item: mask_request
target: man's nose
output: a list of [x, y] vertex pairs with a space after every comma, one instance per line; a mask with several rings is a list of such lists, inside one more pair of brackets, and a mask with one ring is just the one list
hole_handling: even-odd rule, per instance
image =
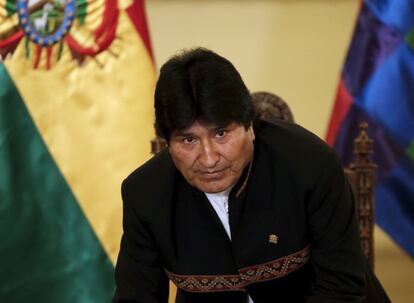
[[208, 168], [212, 168], [216, 165], [219, 160], [220, 157], [218, 152], [216, 151], [213, 143], [206, 141], [208, 142], [203, 142], [201, 145], [201, 150], [199, 158], [199, 162], [203, 167]]

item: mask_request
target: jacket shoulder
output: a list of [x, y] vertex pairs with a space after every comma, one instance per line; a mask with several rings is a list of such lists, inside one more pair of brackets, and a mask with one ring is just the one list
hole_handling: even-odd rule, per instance
[[316, 135], [309, 131], [299, 125], [280, 120], [272, 123], [262, 121], [256, 131], [259, 140], [261, 149], [268, 150], [271, 155], [275, 158], [278, 166], [283, 167], [293, 174], [305, 176], [312, 178], [318, 175], [323, 171], [327, 170], [332, 172], [342, 170], [342, 165], [340, 159], [335, 150], [328, 145]]
[[127, 183], [144, 182], [146, 180], [151, 182], [159, 178], [160, 174], [171, 173], [174, 171], [174, 166], [168, 151], [164, 150], [160, 152], [129, 174], [125, 180]]
[[271, 122], [261, 121], [257, 130], [259, 137], [271, 146], [275, 147], [281, 151], [286, 150], [290, 153], [299, 154], [303, 154], [304, 151], [312, 153], [330, 153], [334, 150], [319, 137], [303, 127], [297, 124], [281, 120]]
[[133, 171], [122, 183], [122, 195], [124, 203], [128, 203], [133, 207], [140, 210], [139, 212], [143, 213], [159, 206], [159, 203], [162, 203], [164, 195], [170, 195], [173, 188], [174, 180], [177, 172], [168, 151], [164, 150]]

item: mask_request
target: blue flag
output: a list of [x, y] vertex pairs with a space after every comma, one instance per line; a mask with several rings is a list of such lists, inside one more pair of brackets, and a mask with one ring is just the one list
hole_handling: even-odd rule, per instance
[[341, 75], [341, 79], [327, 135], [327, 141], [337, 149], [346, 165], [351, 161], [353, 150], [353, 141], [357, 134], [359, 122], [365, 121], [369, 123], [368, 133], [374, 140], [374, 160], [378, 166], [375, 194], [376, 204], [375, 208], [376, 222], [400, 245], [414, 258], [414, 0], [365, 0], [362, 4], [352, 40]]

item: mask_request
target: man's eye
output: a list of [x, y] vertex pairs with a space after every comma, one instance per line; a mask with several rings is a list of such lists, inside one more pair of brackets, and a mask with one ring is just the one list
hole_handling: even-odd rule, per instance
[[189, 144], [193, 143], [195, 141], [194, 137], [185, 137], [183, 140], [184, 143]]
[[221, 130], [217, 131], [217, 132], [216, 136], [220, 138], [224, 137], [226, 134], [226, 130]]

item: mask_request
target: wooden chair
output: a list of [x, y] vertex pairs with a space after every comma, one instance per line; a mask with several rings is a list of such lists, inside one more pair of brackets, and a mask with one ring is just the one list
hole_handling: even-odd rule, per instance
[[[344, 171], [352, 188], [356, 203], [358, 216], [362, 249], [372, 268], [374, 268], [374, 240], [373, 236], [374, 226], [374, 192], [375, 170], [376, 166], [370, 159], [373, 149], [373, 141], [367, 136], [367, 124], [363, 122], [360, 126], [360, 132], [358, 136], [354, 141], [354, 161], [348, 166], [344, 167]], [[276, 95], [266, 92], [257, 92], [252, 94], [252, 99], [259, 116], [262, 119], [270, 121], [280, 119], [294, 123], [294, 119], [291, 111], [286, 102]], [[166, 142], [155, 137], [151, 142], [151, 150], [154, 155], [166, 147]]]
[[[344, 167], [344, 171], [351, 186], [355, 198], [360, 231], [362, 249], [372, 268], [374, 268], [374, 239], [373, 234], [375, 221], [374, 220], [374, 195], [375, 173], [376, 165], [371, 161], [370, 156], [373, 151], [373, 140], [368, 137], [367, 132], [368, 123], [361, 123], [359, 135], [354, 141], [354, 161], [348, 166]], [[294, 118], [288, 105], [279, 97], [273, 94], [266, 92], [258, 92], [252, 94], [254, 104], [260, 118], [266, 120], [271, 121], [275, 119], [282, 119], [294, 123]]]

